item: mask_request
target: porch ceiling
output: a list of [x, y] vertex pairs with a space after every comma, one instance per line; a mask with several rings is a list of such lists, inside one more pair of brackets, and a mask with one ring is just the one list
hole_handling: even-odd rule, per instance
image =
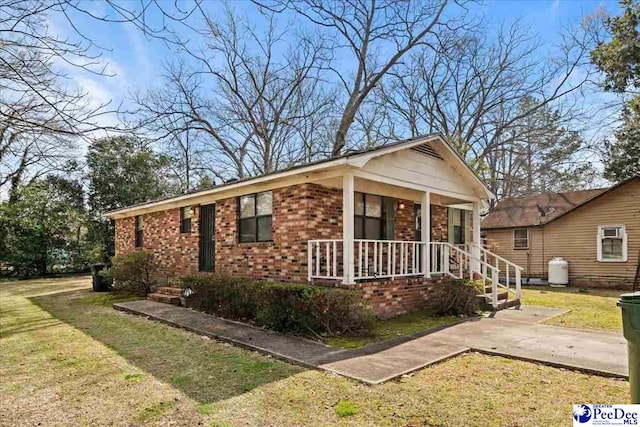
[[[420, 204], [422, 192], [409, 188], [374, 181], [359, 177], [354, 178], [355, 191], [409, 200]], [[442, 194], [439, 194], [435, 189], [431, 194], [431, 203], [435, 205], [445, 206], [454, 205], [462, 205], [458, 207], [467, 207], [472, 210], [472, 205], [469, 201]], [[314, 181], [317, 184], [332, 188], [342, 188], [342, 177], [335, 177]]]

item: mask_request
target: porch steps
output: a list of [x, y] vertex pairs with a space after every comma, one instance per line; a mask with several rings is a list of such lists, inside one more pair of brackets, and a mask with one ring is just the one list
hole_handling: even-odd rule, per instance
[[154, 286], [151, 293], [147, 295], [147, 299], [149, 300], [167, 304], [176, 305], [180, 305], [180, 296], [183, 289], [176, 287], [168, 287]]
[[478, 297], [481, 301], [482, 309], [490, 311], [497, 311], [505, 309], [512, 307], [518, 307], [522, 304], [519, 299], [515, 299], [509, 300], [509, 292], [506, 291], [498, 292], [497, 297], [498, 301], [498, 305], [496, 308], [492, 307], [491, 300], [491, 294], [492, 290], [490, 286], [486, 286], [485, 289], [485, 294], [478, 295]]

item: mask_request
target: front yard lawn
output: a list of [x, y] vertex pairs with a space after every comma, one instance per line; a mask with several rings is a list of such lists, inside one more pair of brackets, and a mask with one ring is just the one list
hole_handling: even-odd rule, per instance
[[462, 355], [404, 378], [377, 386], [367, 386], [351, 380], [285, 363], [242, 349], [139, 317], [117, 312], [109, 306], [115, 297], [90, 292], [88, 279], [4, 283], [0, 286], [0, 425], [254, 425], [277, 426], [310, 425], [407, 425], [478, 426], [511, 425], [525, 426], [564, 425], [572, 423], [572, 404], [579, 402], [601, 403], [628, 402], [628, 385], [626, 381], [604, 378], [525, 362], [478, 354]]
[[351, 336], [347, 335], [338, 337], [327, 337], [324, 342], [331, 346], [347, 348], [355, 348], [378, 342], [410, 335], [436, 328], [454, 324], [460, 322], [462, 318], [454, 316], [439, 316], [428, 310], [405, 314], [389, 320], [382, 320], [376, 319], [373, 323], [370, 336]]
[[614, 290], [586, 289], [577, 288], [523, 287], [523, 304], [543, 306], [572, 310], [568, 313], [548, 320], [547, 324], [566, 327], [586, 329], [595, 329], [622, 332], [622, 323], [620, 309], [616, 304], [620, 295], [626, 291]]

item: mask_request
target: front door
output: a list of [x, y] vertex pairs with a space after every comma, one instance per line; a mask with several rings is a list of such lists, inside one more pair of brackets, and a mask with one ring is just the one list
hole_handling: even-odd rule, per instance
[[215, 265], [215, 204], [201, 206], [200, 211], [200, 218], [199, 227], [200, 231], [199, 254], [199, 271], [207, 272], [210, 271], [214, 271]]

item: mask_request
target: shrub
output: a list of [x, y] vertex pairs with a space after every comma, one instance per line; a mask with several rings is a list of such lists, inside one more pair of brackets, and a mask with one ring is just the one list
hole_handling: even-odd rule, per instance
[[188, 277], [183, 280], [184, 285], [195, 292], [187, 298], [187, 304], [194, 309], [230, 319], [252, 321], [259, 325], [278, 331], [285, 332], [312, 333], [316, 335], [368, 334], [372, 316], [358, 291], [309, 285], [276, 283], [255, 281], [217, 274], [213, 275]]
[[192, 276], [183, 279], [183, 286], [195, 292], [188, 297], [188, 305], [200, 311], [231, 319], [242, 320], [255, 320], [257, 311], [255, 294], [256, 282], [223, 274]]
[[108, 269], [101, 272], [102, 276], [113, 279], [113, 289], [116, 291], [122, 291], [143, 296], [150, 292], [153, 282], [151, 278], [155, 267], [152, 251], [137, 250], [125, 254], [117, 255], [111, 258], [112, 266]]
[[483, 292], [484, 285], [480, 281], [460, 280], [451, 280], [444, 283], [436, 294], [434, 306], [437, 314], [450, 315], [465, 315], [469, 316], [477, 314], [480, 309], [480, 300], [477, 296]]
[[357, 291], [308, 285], [296, 284], [264, 283], [258, 293], [257, 315], [256, 319], [257, 323], [274, 330], [281, 331], [309, 332], [334, 336], [341, 335], [345, 333], [362, 334], [368, 332], [368, 324], [371, 318], [360, 295]]

